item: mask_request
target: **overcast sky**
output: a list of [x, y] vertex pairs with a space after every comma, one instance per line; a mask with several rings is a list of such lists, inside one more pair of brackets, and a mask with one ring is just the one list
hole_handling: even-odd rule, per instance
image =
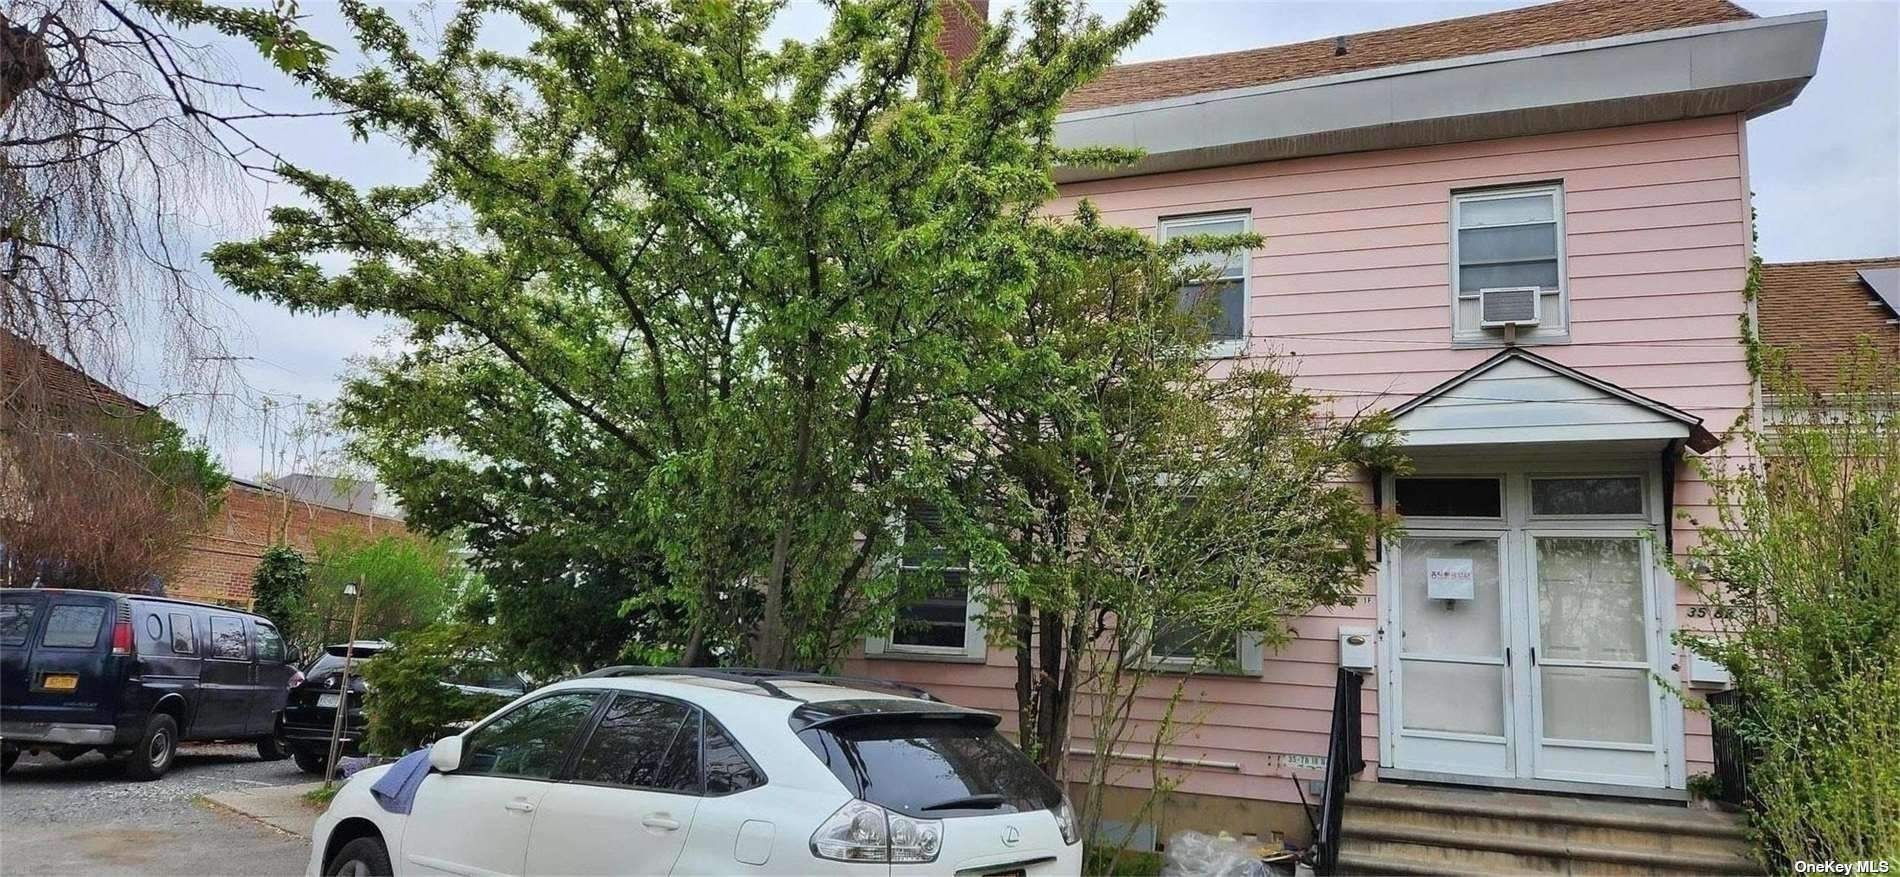
[[[1794, 105], [1749, 123], [1750, 177], [1759, 218], [1760, 250], [1768, 261], [1900, 256], [1900, 0], [1829, 3], [1741, 1], [1757, 15], [1770, 16], [1825, 9], [1830, 17], [1819, 73]], [[206, 433], [232, 473], [242, 477], [289, 468], [288, 460], [266, 461], [264, 447], [285, 442], [267, 435], [256, 407], [264, 397], [283, 403], [331, 400], [351, 358], [375, 354], [389, 324], [353, 316], [292, 315], [280, 308], [227, 295], [231, 334], [238, 353], [256, 357], [237, 366], [252, 395]], [[1124, 61], [1140, 61], [1285, 43], [1532, 5], [1525, 2], [1426, 2], [1422, 0], [1332, 0], [1321, 2], [1213, 2], [1173, 2], [1155, 33], [1127, 53]], [[388, 142], [356, 143], [331, 119], [281, 121], [255, 130], [253, 134], [295, 163], [363, 185], [415, 181], [422, 173], [421, 165]], [[244, 81], [264, 88], [260, 104], [288, 110], [319, 109], [243, 44], [227, 49]], [[209, 232], [211, 239], [243, 239], [262, 232], [262, 207], [292, 200], [288, 190], [255, 184], [249, 206]], [[318, 38], [341, 49], [351, 45], [333, 8], [319, 0], [301, 3]], [[794, 3], [778, 31], [807, 36], [818, 28], [823, 10], [815, 3]], [[161, 398], [169, 388], [155, 385], [131, 387], [142, 398]], [[428, 20], [430, 7], [412, 3], [402, 12]], [[1103, 2], [1098, 7], [1111, 17], [1125, 5]], [[186, 423], [192, 430], [207, 431], [206, 423]], [[281, 415], [270, 432], [282, 433]]]

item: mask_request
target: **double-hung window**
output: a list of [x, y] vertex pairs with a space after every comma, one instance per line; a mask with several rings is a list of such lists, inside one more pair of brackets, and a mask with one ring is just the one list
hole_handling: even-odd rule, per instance
[[[1196, 281], [1183, 286], [1180, 293], [1181, 307], [1206, 314], [1210, 322], [1210, 356], [1234, 356], [1244, 351], [1247, 326], [1247, 251], [1196, 254], [1188, 264], [1196, 270]], [[1243, 212], [1220, 213], [1162, 218], [1158, 223], [1158, 238], [1161, 242], [1195, 236], [1244, 234], [1250, 230], [1249, 214]]]
[[1257, 676], [1263, 671], [1264, 645], [1261, 637], [1251, 631], [1229, 636], [1216, 636], [1206, 627], [1190, 621], [1172, 621], [1164, 617], [1156, 621], [1145, 640], [1146, 658], [1152, 668], [1164, 671], [1188, 671]]
[[902, 524], [902, 540], [897, 563], [899, 576], [923, 582], [920, 594], [898, 608], [890, 635], [866, 641], [867, 655], [934, 657], [952, 659], [982, 659], [986, 651], [986, 638], [981, 622], [981, 602], [974, 598], [968, 559], [945, 548], [945, 528], [940, 509], [918, 502], [907, 507]]
[[1555, 184], [1459, 192], [1453, 195], [1451, 260], [1455, 341], [1492, 342], [1504, 340], [1503, 326], [1487, 325], [1486, 296], [1493, 297], [1492, 323], [1503, 300], [1498, 293], [1521, 296], [1505, 309], [1522, 313], [1526, 295], [1536, 298], [1537, 322], [1514, 327], [1515, 342], [1563, 340], [1568, 336], [1567, 289], [1564, 269], [1562, 188]]

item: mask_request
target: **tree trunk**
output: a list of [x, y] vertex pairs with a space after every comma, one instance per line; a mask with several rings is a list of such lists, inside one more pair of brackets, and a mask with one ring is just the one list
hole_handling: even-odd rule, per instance
[[1045, 772], [1053, 776], [1061, 756], [1062, 742], [1056, 735], [1058, 711], [1055, 701], [1060, 694], [1056, 690], [1065, 650], [1062, 619], [1059, 614], [1046, 610], [1039, 613], [1038, 621], [1040, 646], [1036, 683], [1038, 690], [1037, 736], [1039, 761]]
[[1018, 702], [1018, 739], [1041, 757], [1039, 750], [1035, 748], [1040, 742], [1036, 732], [1038, 708], [1033, 669], [1033, 609], [1028, 598], [1019, 598], [1016, 603], [1014, 618], [1015, 659], [1017, 672], [1016, 691]]
[[42, 37], [27, 28], [14, 25], [4, 14], [0, 14], [0, 117], [4, 116], [19, 95], [24, 93], [51, 73], [52, 69]]
[[[809, 364], [801, 382], [802, 406], [795, 434], [794, 459], [790, 495], [775, 535], [766, 584], [764, 610], [754, 648], [754, 659], [758, 666], [771, 669], [801, 669], [793, 666], [796, 658], [785, 598], [790, 587], [790, 555], [795, 517], [792, 510], [799, 509], [810, 493], [809, 472], [814, 430], [816, 367]], [[815, 346], [815, 339], [807, 347]]]

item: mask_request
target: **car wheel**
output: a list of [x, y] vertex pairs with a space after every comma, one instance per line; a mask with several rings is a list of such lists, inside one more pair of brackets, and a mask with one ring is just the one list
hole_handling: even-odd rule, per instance
[[9, 749], [0, 750], [0, 774], [3, 774], [11, 769], [17, 761], [21, 754], [18, 749], [7, 748]]
[[296, 765], [302, 772], [310, 774], [322, 774], [325, 770], [326, 756], [307, 749], [296, 748], [291, 751]]
[[172, 767], [176, 754], [178, 731], [176, 722], [171, 716], [157, 712], [149, 718], [138, 742], [126, 757], [124, 767], [126, 775], [131, 779], [139, 781], [154, 780], [162, 776]]
[[290, 756], [290, 751], [284, 740], [276, 735], [257, 739], [257, 751], [260, 758], [265, 761], [280, 761]]
[[331, 859], [324, 871], [328, 877], [390, 877], [393, 872], [386, 848], [379, 839], [372, 837], [362, 837], [345, 844]]

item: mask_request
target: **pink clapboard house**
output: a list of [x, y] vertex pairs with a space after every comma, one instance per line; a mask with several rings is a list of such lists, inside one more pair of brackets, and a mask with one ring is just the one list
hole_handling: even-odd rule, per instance
[[[1754, 315], [1744, 292], [1751, 247], [1746, 120], [1790, 104], [1815, 72], [1826, 22], [1821, 12], [1762, 18], [1724, 0], [1569, 1], [1307, 43], [1117, 67], [1074, 95], [1056, 130], [1063, 145], [1139, 146], [1147, 155], [1135, 168], [1062, 170], [1057, 214], [1088, 198], [1111, 220], [1164, 237], [1248, 229], [1264, 236], [1225, 287], [1216, 357], [1283, 354], [1301, 383], [1353, 410], [1369, 405], [1395, 410], [1417, 473], [1367, 476], [1367, 496], [1403, 516], [1406, 535], [1385, 547], [1357, 605], [1296, 619], [1297, 640], [1276, 654], [1235, 645], [1240, 674], [1198, 678], [1189, 686], [1203, 719], [1166, 756], [1180, 787], [1143, 837], [1183, 828], [1309, 836], [1301, 795], [1317, 806], [1341, 665], [1365, 671], [1360, 706], [1364, 767], [1348, 796], [1479, 788], [1564, 803], [1650, 799], [1688, 820], [1689, 777], [1714, 770], [1709, 722], [1681, 701], [1721, 685], [1721, 669], [1694, 663], [1670, 636], [1700, 619], [1694, 593], [1671, 578], [1655, 555], [1694, 537], [1686, 520], [1708, 499], [1689, 462], [1755, 404], [1740, 329]], [[939, 598], [851, 662], [854, 671], [917, 683], [955, 702], [1012, 713], [1014, 657]], [[1500, 855], [1537, 856], [1524, 842]]]

